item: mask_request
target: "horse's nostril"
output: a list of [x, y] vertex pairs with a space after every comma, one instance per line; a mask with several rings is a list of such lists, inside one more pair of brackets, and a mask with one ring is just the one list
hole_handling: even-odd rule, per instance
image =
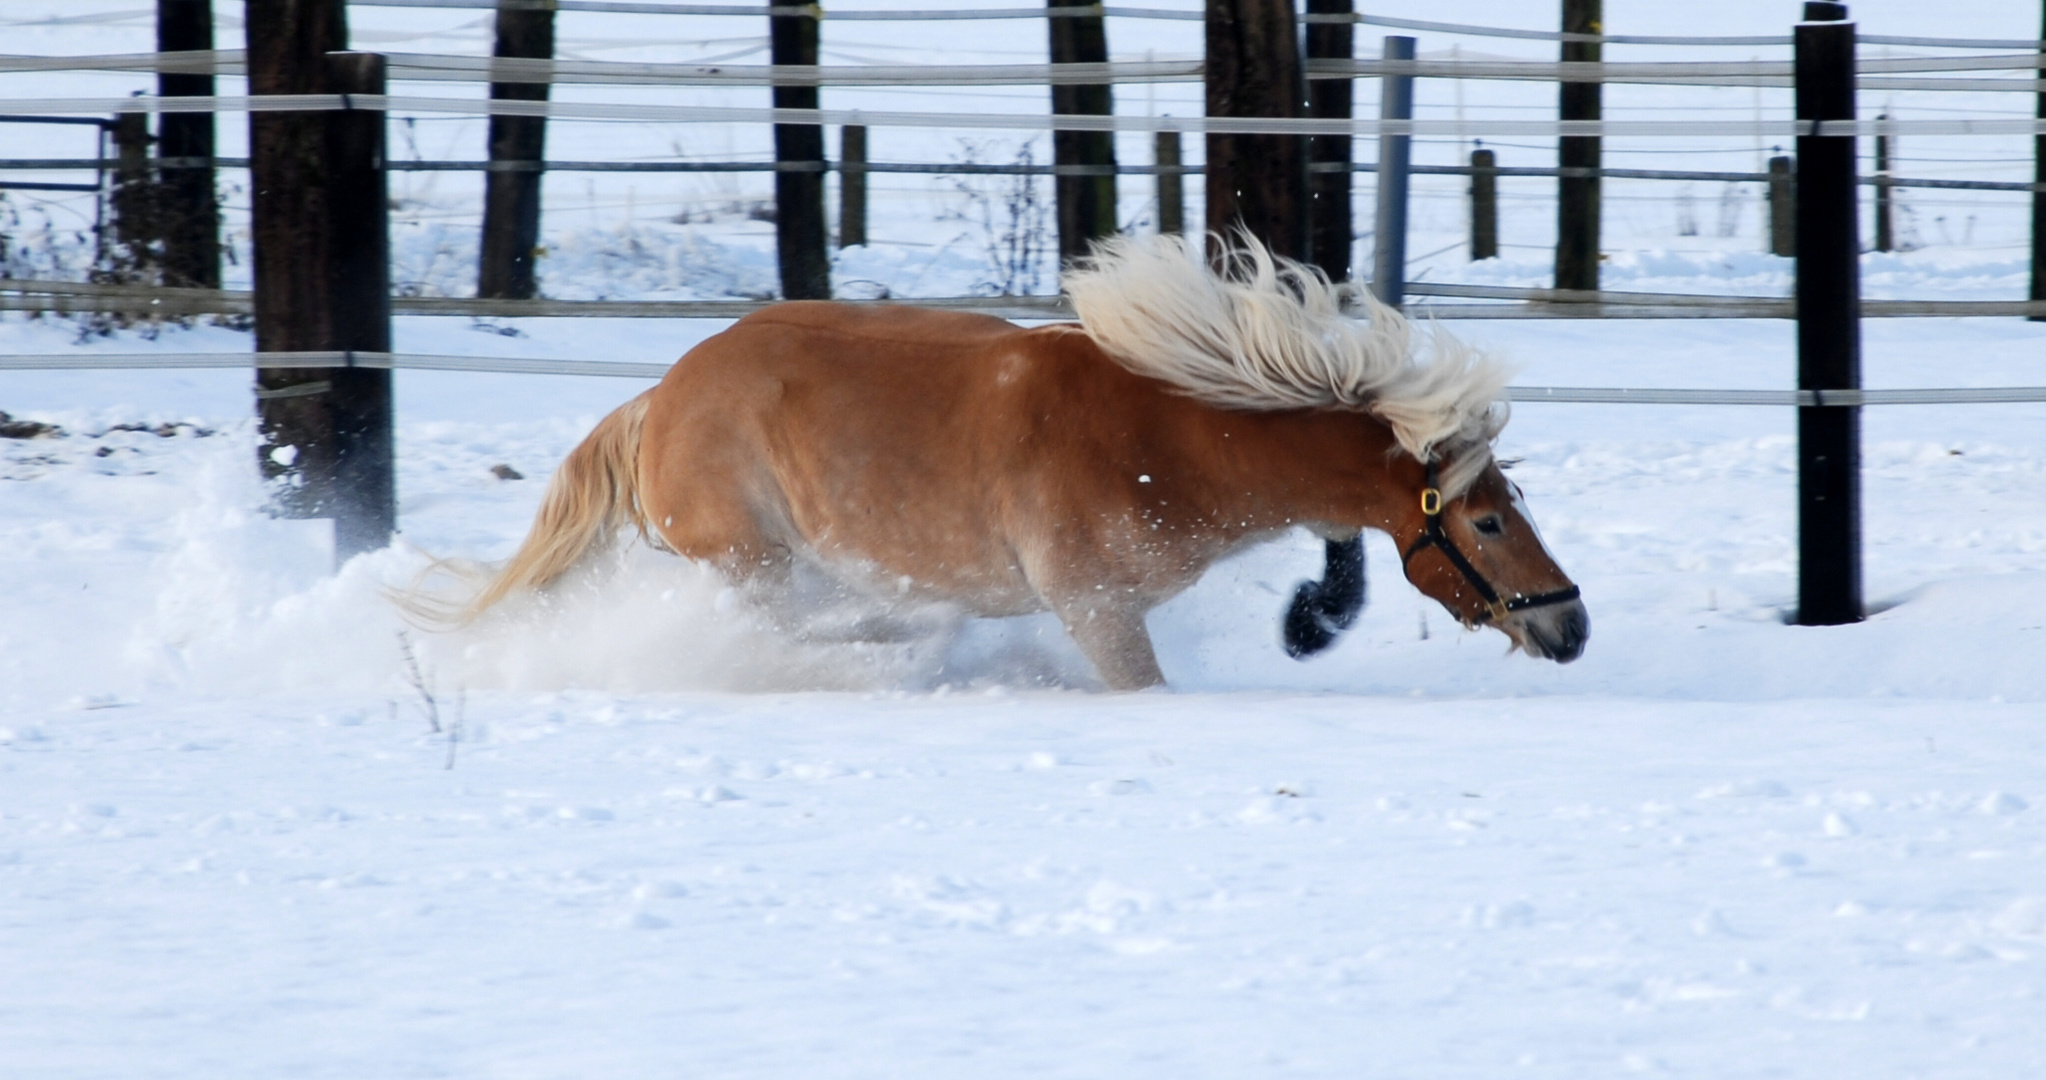
[[1544, 656], [1562, 664], [1570, 663], [1581, 655], [1588, 637], [1588, 616], [1580, 603], [1555, 614], [1552, 620], [1533, 620], [1527, 626], [1528, 634]]
[[1560, 622], [1558, 647], [1554, 658], [1560, 663], [1569, 663], [1581, 655], [1589, 634], [1588, 616], [1581, 604], [1565, 612]]

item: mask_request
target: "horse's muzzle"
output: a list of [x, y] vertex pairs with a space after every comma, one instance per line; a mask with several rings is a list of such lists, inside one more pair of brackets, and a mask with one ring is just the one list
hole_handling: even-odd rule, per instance
[[1566, 664], [1580, 657], [1589, 636], [1589, 621], [1586, 609], [1581, 600], [1526, 611], [1517, 618], [1521, 647], [1531, 655]]

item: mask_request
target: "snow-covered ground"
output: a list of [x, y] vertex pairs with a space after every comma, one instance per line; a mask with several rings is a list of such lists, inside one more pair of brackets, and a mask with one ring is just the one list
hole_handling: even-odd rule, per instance
[[[1594, 630], [1585, 658], [1564, 668], [1505, 655], [1498, 635], [1465, 633], [1400, 580], [1389, 542], [1372, 540], [1372, 606], [1336, 650], [1305, 665], [1280, 654], [1276, 618], [1319, 546], [1298, 536], [1226, 563], [1151, 619], [1171, 691], [1104, 696], [1049, 618], [968, 625], [956, 640], [888, 647], [794, 645], [762, 629], [692, 566], [634, 549], [551, 611], [448, 636], [409, 631], [382, 596], [437, 555], [502, 558], [522, 536], [547, 473], [599, 417], [644, 381], [402, 372], [397, 375], [402, 544], [332, 572], [325, 525], [264, 516], [244, 371], [0, 372], [0, 409], [62, 433], [0, 442], [0, 1077], [1352, 1077], [2017, 1077], [2046, 1067], [2046, 405], [1872, 407], [1864, 413], [1868, 622], [1825, 630], [1784, 624], [1795, 593], [1794, 424], [1788, 409], [1522, 405], [1501, 443], [1556, 555], [1583, 587]], [[755, 295], [773, 289], [771, 233], [744, 212], [753, 185], [655, 197], [550, 177], [548, 292], [567, 297]], [[1786, 388], [1795, 362], [1788, 322], [1464, 322], [1455, 332], [1513, 358], [1526, 385]], [[1786, 295], [1789, 263], [1761, 254], [1750, 191], [1718, 236], [1721, 200], [1703, 188], [1689, 211], [1658, 187], [1608, 205], [1608, 288]], [[1924, 206], [1920, 250], [1865, 259], [1869, 296], [2008, 299], [2024, 294], [2019, 198]], [[907, 295], [956, 295], [989, 285], [962, 193], [917, 178], [876, 203], [878, 244], [841, 255], [838, 278]], [[1871, 387], [2039, 385], [2046, 324], [1984, 319], [1870, 321], [1866, 379]], [[403, 351], [664, 361], [720, 327], [708, 321], [412, 319], [396, 327]], [[472, 192], [418, 173], [400, 218], [395, 277], [417, 291], [463, 294], [473, 268]], [[1453, 184], [1416, 221], [1418, 276], [1493, 284], [1547, 285], [1548, 204], [1508, 201], [1508, 259], [1463, 263]], [[116, 52], [149, 48], [146, 6], [9, 0], [13, 52]], [[245, 333], [209, 326], [81, 339], [77, 323], [5, 317], [0, 353], [245, 350]], [[357, 8], [361, 44], [418, 51], [487, 48], [479, 12]], [[1615, 32], [1781, 33], [1783, 5], [1735, 3], [1700, 11], [1612, 0]], [[751, 46], [630, 33], [651, 24], [562, 16], [580, 55], [671, 60]], [[18, 269], [75, 275], [88, 254], [54, 222], [77, 206], [14, 193]], [[1869, 32], [2026, 36], [2035, 6], [1896, 12], [1865, 5]], [[1549, 109], [1548, 87], [1423, 88], [1423, 109]], [[1384, 14], [1537, 26], [1523, 3], [1378, 4]], [[133, 77], [9, 77], [10, 94], [126, 92]], [[1178, 55], [1186, 26], [1119, 22], [1115, 39]], [[898, 60], [931, 30], [846, 26]], [[1034, 41], [992, 36], [961, 57], [1026, 59]], [[1681, 164], [1745, 169], [1753, 148], [1727, 144]], [[569, 127], [562, 156], [632, 153]], [[424, 120], [422, 157], [476, 152]], [[875, 155], [944, 160], [951, 135]], [[1615, 88], [1616, 109], [1673, 107], [1638, 88]], [[739, 131], [703, 157], [759, 150]], [[1618, 164], [1671, 164], [1659, 143]], [[34, 154], [74, 152], [41, 132]]]

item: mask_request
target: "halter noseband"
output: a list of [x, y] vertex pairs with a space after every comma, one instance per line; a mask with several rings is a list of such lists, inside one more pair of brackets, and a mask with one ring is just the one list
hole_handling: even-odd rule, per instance
[[1440, 549], [1486, 604], [1482, 621], [1500, 622], [1514, 612], [1578, 600], [1581, 590], [1574, 585], [1558, 590], [1531, 596], [1521, 594], [1505, 601], [1455, 544], [1444, 526], [1442, 515], [1445, 501], [1439, 486], [1439, 466], [1432, 460], [1427, 464], [1425, 485], [1419, 496], [1426, 523], [1423, 533], [1403, 554], [1403, 570], [1419, 552], [1431, 547]]

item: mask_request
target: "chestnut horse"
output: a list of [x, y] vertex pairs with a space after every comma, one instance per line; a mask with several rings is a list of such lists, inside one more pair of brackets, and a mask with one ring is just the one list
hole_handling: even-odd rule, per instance
[[756, 312], [688, 352], [658, 385], [605, 418], [555, 473], [525, 544], [464, 609], [469, 619], [515, 591], [543, 588], [630, 525], [653, 544], [714, 566], [749, 598], [786, 604], [799, 565], [817, 566], [875, 600], [944, 601], [978, 617], [1054, 611], [1111, 689], [1141, 689], [1163, 681], [1145, 625], [1146, 612], [1194, 583], [1218, 558], [1300, 526], [1339, 544], [1369, 527], [1398, 540], [1409, 580], [1467, 626], [1492, 625], [1528, 654], [1568, 663], [1582, 651], [1589, 624], [1577, 591], [1543, 546], [1516, 490], [1493, 461], [1490, 445], [1503, 423], [1503, 368], [1436, 333], [1431, 357], [1416, 359], [1405, 319], [1365, 296], [1366, 323], [1342, 313], [1344, 294], [1314, 270], [1274, 257], [1245, 237], [1215, 270], [1191, 244], [1156, 238], [1111, 241], [1062, 281], [1082, 321], [1027, 329], [991, 317], [902, 307], [789, 302]]

